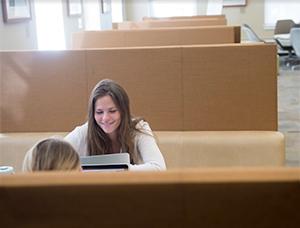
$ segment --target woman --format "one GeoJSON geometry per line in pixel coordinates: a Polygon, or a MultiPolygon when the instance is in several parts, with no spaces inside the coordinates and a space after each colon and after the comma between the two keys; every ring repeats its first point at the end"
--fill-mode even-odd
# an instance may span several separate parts
{"type": "Polygon", "coordinates": [[[99,82],[92,91],[89,101],[88,114],[88,122],[76,128],[64,138],[71,143],[81,156],[128,152],[130,155],[131,161],[130,170],[165,170],[166,168],[163,157],[153,136],[152,132],[147,122],[139,118],[132,118],[130,112],[129,99],[127,94],[123,88],[112,80],[106,79],[99,82]]]}
{"type": "Polygon", "coordinates": [[[23,163],[23,171],[31,172],[38,171],[60,171],[58,170],[64,171],[81,170],[80,160],[79,156],[72,146],[67,142],[61,139],[51,138],[40,141],[31,149],[29,150],[25,156],[23,163]]]}

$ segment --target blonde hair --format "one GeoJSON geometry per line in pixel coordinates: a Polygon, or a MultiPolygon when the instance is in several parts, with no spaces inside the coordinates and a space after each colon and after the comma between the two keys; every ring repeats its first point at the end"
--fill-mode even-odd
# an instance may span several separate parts
{"type": "Polygon", "coordinates": [[[50,138],[41,141],[36,144],[33,148],[29,150],[25,156],[23,163],[23,171],[31,172],[36,171],[65,170],[63,171],[72,170],[79,170],[81,169],[79,156],[73,147],[67,142],[62,139],[54,138],[50,138]]]}

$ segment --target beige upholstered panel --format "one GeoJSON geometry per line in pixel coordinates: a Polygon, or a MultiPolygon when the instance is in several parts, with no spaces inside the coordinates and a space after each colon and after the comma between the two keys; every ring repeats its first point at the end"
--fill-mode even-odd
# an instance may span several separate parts
{"type": "Polygon", "coordinates": [[[12,133],[0,134],[0,166],[13,166],[16,172],[20,172],[22,168],[22,163],[25,155],[28,150],[38,142],[43,139],[51,137],[63,137],[67,134],[64,132],[48,132],[46,133],[40,132],[36,133],[12,133]]]}
{"type": "Polygon", "coordinates": [[[209,26],[207,27],[191,27],[169,28],[143,29],[133,30],[121,30],[87,31],[73,33],[72,44],[73,49],[100,48],[125,47],[155,46],[189,45],[196,44],[215,44],[236,43],[240,43],[240,26],[209,26]]]}
{"type": "Polygon", "coordinates": [[[105,50],[88,50],[86,57],[88,73],[88,88],[90,92],[98,81],[104,78],[110,78],[117,81],[125,88],[131,100],[132,113],[137,116],[141,116],[151,123],[151,127],[156,130],[162,130],[166,129],[175,130],[183,129],[183,114],[181,72],[181,48],[161,48],[149,49],[127,49],[105,50]]]}
{"type": "Polygon", "coordinates": [[[1,133],[3,122],[2,112],[4,111],[4,110],[2,102],[3,102],[3,75],[2,77],[3,71],[3,59],[2,55],[3,55],[1,51],[0,53],[0,131],[1,133]]]}
{"type": "Polygon", "coordinates": [[[2,121],[1,132],[22,132],[26,131],[30,132],[41,131],[58,131],[68,131],[73,127],[75,122],[83,121],[86,115],[87,103],[87,90],[85,60],[85,56],[84,52],[74,51],[23,51],[21,52],[1,52],[2,57],[1,61],[2,65],[1,78],[2,85],[1,92],[1,113],[2,121]]]}
{"type": "Polygon", "coordinates": [[[127,21],[118,23],[118,29],[140,29],[153,28],[174,27],[179,27],[200,26],[217,26],[224,25],[228,24],[226,18],[221,18],[223,17],[217,18],[212,17],[210,18],[199,18],[187,19],[183,18],[179,19],[172,19],[152,20],[147,20],[135,22],[127,21]]]}
{"type": "Polygon", "coordinates": [[[164,17],[143,17],[142,19],[143,21],[160,20],[173,20],[191,19],[209,19],[207,18],[216,19],[226,19],[226,16],[224,15],[195,15],[193,16],[180,16],[164,17]]]}
{"type": "Polygon", "coordinates": [[[277,79],[276,66],[277,62],[276,51],[276,46],[272,45],[218,45],[207,47],[183,47],[182,65],[184,112],[184,129],[187,130],[260,130],[277,130],[277,79]],[[214,120],[208,122],[207,119],[214,120]]]}
{"type": "Polygon", "coordinates": [[[90,91],[99,80],[109,78],[116,80],[127,90],[131,100],[131,108],[134,115],[145,117],[150,123],[153,130],[175,130],[179,131],[204,130],[260,130],[277,131],[277,85],[276,62],[276,45],[256,44],[225,44],[223,45],[203,45],[160,47],[150,47],[56,51],[44,51],[2,52],[1,97],[1,127],[0,132],[32,132],[69,131],[79,124],[84,123],[87,112],[87,104],[90,91]]]}
{"type": "Polygon", "coordinates": [[[250,131],[207,131],[185,132],[179,132],[161,131],[156,133],[160,148],[165,158],[168,169],[181,168],[201,167],[250,166],[283,166],[285,161],[284,136],[280,132],[250,131]]]}
{"type": "MultiPolygon", "coordinates": [[[[241,166],[245,167],[254,166],[283,166],[285,159],[284,137],[280,132],[250,131],[209,131],[199,132],[167,131],[156,131],[155,135],[162,153],[165,159],[168,169],[202,167],[220,167],[241,166]]],[[[22,133],[0,134],[0,165],[6,165],[13,166],[16,171],[20,171],[23,159],[27,150],[33,146],[37,142],[42,139],[55,136],[62,137],[67,134],[63,132],[57,133],[49,133],[22,133]]]]}
{"type": "Polygon", "coordinates": [[[125,42],[125,34],[126,33],[115,30],[110,30],[108,31],[105,30],[101,31],[86,31],[73,33],[72,38],[72,48],[75,49],[98,48],[113,47],[126,47],[125,42]]]}

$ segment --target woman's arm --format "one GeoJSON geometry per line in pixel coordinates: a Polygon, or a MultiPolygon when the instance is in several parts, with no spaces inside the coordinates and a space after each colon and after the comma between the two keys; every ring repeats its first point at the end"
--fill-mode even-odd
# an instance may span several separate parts
{"type": "Polygon", "coordinates": [[[152,171],[166,170],[166,167],[164,159],[157,144],[150,127],[149,126],[147,122],[142,121],[137,125],[141,125],[141,130],[145,132],[146,133],[138,133],[136,137],[135,138],[135,148],[140,155],[142,159],[143,164],[130,165],[129,170],[136,171],[152,171]]]}
{"type": "Polygon", "coordinates": [[[86,156],[87,154],[87,143],[86,139],[87,135],[87,127],[88,127],[87,123],[77,127],[66,136],[65,136],[64,140],[65,140],[71,144],[81,157],[82,156],[86,156]]]}

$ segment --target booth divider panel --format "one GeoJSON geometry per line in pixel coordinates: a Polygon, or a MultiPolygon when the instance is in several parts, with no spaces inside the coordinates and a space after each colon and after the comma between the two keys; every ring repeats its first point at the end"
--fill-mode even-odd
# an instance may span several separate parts
{"type": "Polygon", "coordinates": [[[1,131],[6,132],[21,132],[58,131],[69,131],[74,127],[74,123],[85,120],[87,105],[87,90],[85,60],[85,53],[76,51],[27,51],[25,52],[3,52],[2,55],[3,66],[1,78],[3,84],[1,89],[2,97],[1,101],[2,125],[1,131]]]}
{"type": "Polygon", "coordinates": [[[277,85],[276,62],[276,49],[275,45],[214,45],[216,46],[188,47],[183,47],[183,88],[184,110],[184,130],[277,130],[277,85]]]}
{"type": "Polygon", "coordinates": [[[132,111],[133,115],[141,116],[150,122],[152,128],[156,130],[182,130],[183,126],[182,100],[181,63],[181,47],[174,48],[141,48],[131,49],[127,48],[123,49],[97,50],[87,50],[88,86],[90,92],[98,81],[105,78],[109,78],[115,80],[125,88],[130,98],[132,111]]]}

